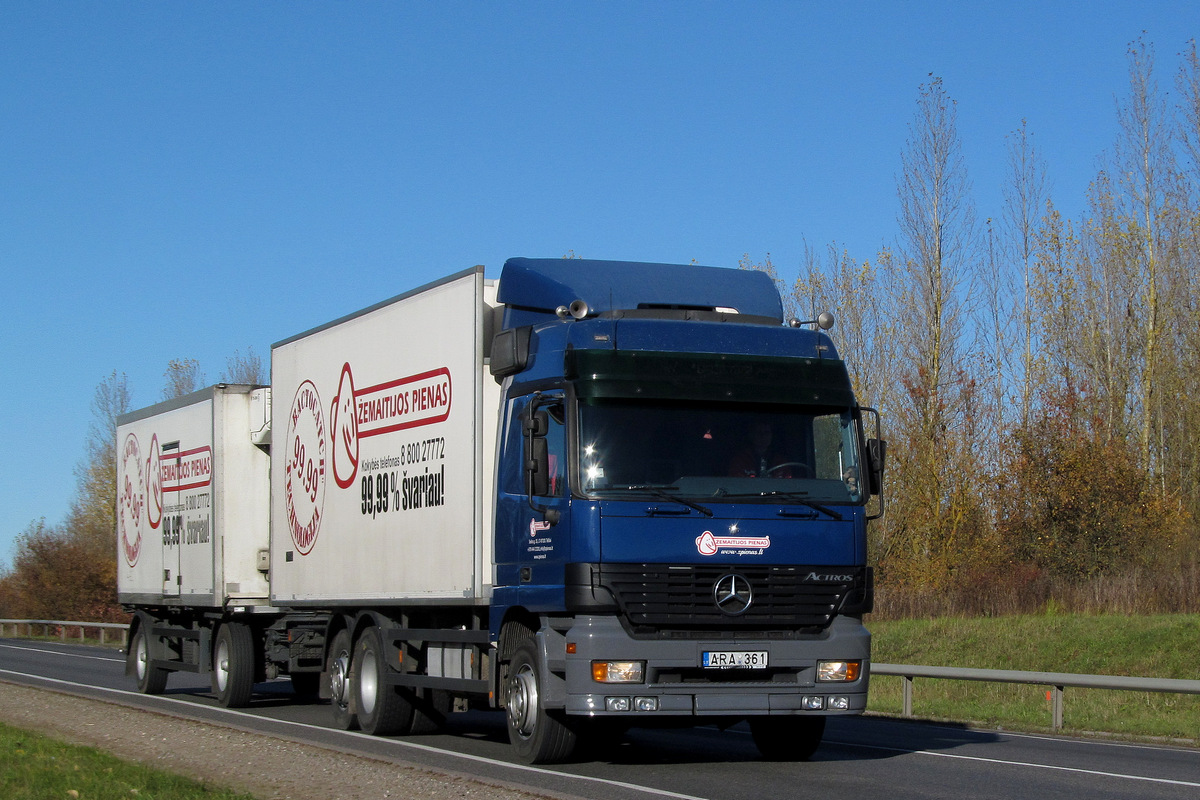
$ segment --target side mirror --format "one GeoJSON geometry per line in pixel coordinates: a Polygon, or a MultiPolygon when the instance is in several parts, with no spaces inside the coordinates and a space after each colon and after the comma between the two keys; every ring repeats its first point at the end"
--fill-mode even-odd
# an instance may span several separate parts
{"type": "Polygon", "coordinates": [[[549,494],[550,484],[548,448],[546,437],[548,429],[548,418],[546,410],[540,409],[527,414],[523,422],[525,437],[525,465],[527,490],[530,496],[544,496],[549,494]]]}
{"type": "Polygon", "coordinates": [[[550,462],[546,437],[549,429],[549,419],[547,410],[540,408],[536,399],[529,404],[522,421],[524,436],[524,456],[527,498],[530,508],[543,514],[546,521],[553,526],[559,521],[560,511],[534,503],[534,496],[549,496],[551,487],[550,462]]]}
{"type": "Polygon", "coordinates": [[[490,355],[489,369],[494,378],[499,381],[508,376],[521,372],[528,366],[531,349],[531,327],[526,326],[519,328],[502,330],[493,337],[490,355]]]}
{"type": "Polygon", "coordinates": [[[887,444],[885,440],[876,438],[867,440],[866,445],[867,475],[867,485],[870,495],[880,496],[882,492],[885,467],[887,444]]]}

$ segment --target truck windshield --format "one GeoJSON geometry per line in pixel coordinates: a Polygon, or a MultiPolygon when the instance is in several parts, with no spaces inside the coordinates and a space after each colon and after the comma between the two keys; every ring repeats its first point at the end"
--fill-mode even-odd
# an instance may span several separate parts
{"type": "Polygon", "coordinates": [[[587,495],[602,497],[668,491],[674,496],[714,502],[781,502],[791,498],[798,502],[840,504],[862,503],[857,424],[849,408],[625,400],[592,398],[580,400],[578,454],[581,483],[587,495]]]}

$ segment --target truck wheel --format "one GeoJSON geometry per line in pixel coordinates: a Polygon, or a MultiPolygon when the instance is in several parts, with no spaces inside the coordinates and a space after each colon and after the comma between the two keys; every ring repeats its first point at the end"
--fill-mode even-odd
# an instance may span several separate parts
{"type": "Polygon", "coordinates": [[[138,691],[145,694],[161,694],[165,689],[169,673],[166,669],[152,666],[152,658],[148,628],[150,622],[148,620],[139,625],[135,633],[130,647],[129,656],[132,661],[137,682],[138,691]]]}
{"type": "Polygon", "coordinates": [[[327,668],[329,676],[334,726],[342,730],[351,730],[357,728],[357,720],[350,708],[352,685],[350,674],[351,656],[351,636],[348,630],[343,629],[336,634],[330,647],[327,668]]]}
{"type": "Polygon", "coordinates": [[[542,701],[537,649],[533,639],[527,639],[515,649],[511,660],[505,687],[505,705],[509,739],[521,761],[531,764],[557,763],[568,758],[576,746],[577,736],[558,713],[546,711],[542,701]]]}
{"type": "Polygon", "coordinates": [[[248,705],[253,689],[255,670],[254,647],[254,637],[248,626],[242,623],[230,623],[220,625],[213,648],[212,679],[212,689],[221,705],[228,708],[238,708],[248,705]]]}
{"type": "Polygon", "coordinates": [[[806,761],[813,755],[821,743],[826,723],[826,716],[762,716],[749,718],[749,723],[753,740],[765,759],[779,761],[806,761]]]}
{"type": "Polygon", "coordinates": [[[357,703],[357,714],[360,727],[365,733],[381,736],[409,731],[413,721],[414,706],[395,686],[386,682],[387,668],[387,657],[378,628],[368,628],[362,635],[355,647],[351,670],[352,685],[357,703]]]}

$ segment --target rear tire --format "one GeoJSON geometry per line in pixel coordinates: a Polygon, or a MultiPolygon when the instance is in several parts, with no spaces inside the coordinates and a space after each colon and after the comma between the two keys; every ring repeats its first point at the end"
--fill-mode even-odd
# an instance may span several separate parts
{"type": "Polygon", "coordinates": [[[775,761],[808,761],[820,745],[826,725],[826,716],[762,716],[749,718],[749,723],[753,740],[764,758],[775,761]]]}
{"type": "Polygon", "coordinates": [[[368,734],[383,736],[409,731],[413,724],[414,709],[411,701],[401,693],[397,686],[387,682],[388,667],[386,654],[379,628],[369,628],[363,633],[355,647],[351,670],[352,684],[357,704],[358,721],[361,729],[368,734]]]}
{"type": "Polygon", "coordinates": [[[538,653],[535,641],[527,638],[516,648],[511,659],[505,686],[505,707],[509,738],[520,760],[529,764],[544,764],[561,762],[569,757],[576,748],[577,735],[566,723],[563,713],[546,711],[543,703],[538,653]]]}
{"type": "Polygon", "coordinates": [[[334,727],[343,730],[352,730],[357,728],[357,718],[351,710],[351,700],[353,689],[353,682],[351,676],[351,636],[348,630],[343,629],[334,636],[329,650],[327,668],[330,683],[332,715],[334,727]]]}
{"type": "Polygon", "coordinates": [[[253,635],[248,626],[242,623],[225,623],[219,628],[213,648],[212,679],[212,689],[221,705],[227,708],[239,708],[248,705],[253,691],[255,668],[253,635]]]}
{"type": "Polygon", "coordinates": [[[129,653],[137,683],[138,692],[152,695],[161,694],[166,686],[169,671],[152,665],[152,655],[149,630],[150,620],[143,620],[138,626],[131,643],[129,653]]]}

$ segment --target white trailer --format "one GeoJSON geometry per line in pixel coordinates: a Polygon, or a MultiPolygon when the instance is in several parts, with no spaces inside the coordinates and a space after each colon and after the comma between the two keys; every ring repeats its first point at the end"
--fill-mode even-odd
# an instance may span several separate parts
{"type": "MultiPolygon", "coordinates": [[[[203,627],[197,621],[269,610],[266,565],[268,547],[270,458],[264,447],[269,425],[270,388],[221,384],[120,417],[117,430],[117,489],[118,601],[137,611],[130,647],[130,667],[144,691],[162,687],[171,669],[205,672],[214,664],[190,656],[198,649],[207,649],[221,625],[203,627]]],[[[228,675],[222,673],[223,659],[213,680],[218,692],[229,691],[228,675]]]]}
{"type": "MultiPolygon", "coordinates": [[[[322,672],[349,672],[349,656],[326,663],[326,639],[343,629],[346,638],[368,624],[368,609],[408,606],[460,609],[468,620],[485,620],[493,582],[493,490],[499,387],[485,365],[495,320],[495,285],[475,267],[276,344],[272,354],[272,388],[220,385],[125,416],[119,422],[119,601],[134,613],[127,670],[147,694],[161,692],[171,671],[211,672],[213,691],[226,707],[246,705],[256,682],[287,673],[299,694],[314,694],[322,672]]],[[[411,664],[437,661],[426,673],[453,681],[471,673],[471,655],[488,636],[484,629],[406,646],[411,664]]],[[[417,688],[414,699],[432,698],[432,689],[417,688]]]]}
{"type": "Polygon", "coordinates": [[[479,268],[459,274],[276,344],[272,351],[274,466],[272,476],[271,555],[271,599],[277,606],[330,608],[413,601],[472,603],[488,599],[492,582],[492,486],[499,387],[486,370],[484,355],[490,347],[495,289],[479,268]]]}

